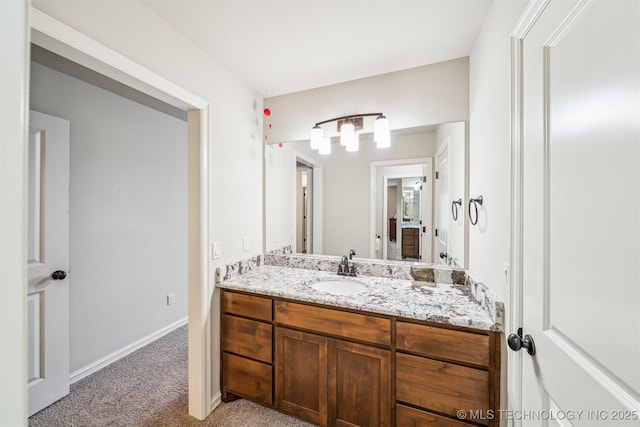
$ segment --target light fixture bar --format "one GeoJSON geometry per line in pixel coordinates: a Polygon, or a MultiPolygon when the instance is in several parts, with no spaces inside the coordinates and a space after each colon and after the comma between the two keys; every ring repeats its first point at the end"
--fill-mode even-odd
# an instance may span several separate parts
{"type": "Polygon", "coordinates": [[[353,119],[361,117],[378,116],[380,116],[384,114],[382,113],[367,113],[363,114],[358,114],[350,115],[339,117],[334,118],[319,122],[318,122],[314,125],[317,126],[335,121],[353,119]]]}

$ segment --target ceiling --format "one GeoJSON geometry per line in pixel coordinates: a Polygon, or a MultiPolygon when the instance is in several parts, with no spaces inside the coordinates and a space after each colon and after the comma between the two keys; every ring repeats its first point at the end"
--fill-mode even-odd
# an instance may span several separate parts
{"type": "Polygon", "coordinates": [[[226,67],[233,73],[265,97],[275,96],[468,56],[492,0],[141,0],[144,4],[226,67]]]}

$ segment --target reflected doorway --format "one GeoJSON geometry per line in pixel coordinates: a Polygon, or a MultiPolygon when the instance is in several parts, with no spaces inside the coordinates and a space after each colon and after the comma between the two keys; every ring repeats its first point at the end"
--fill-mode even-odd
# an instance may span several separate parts
{"type": "Polygon", "coordinates": [[[295,241],[296,247],[294,252],[307,254],[313,252],[313,167],[297,158],[296,163],[296,237],[295,241]]]}
{"type": "Polygon", "coordinates": [[[384,220],[387,224],[387,229],[385,237],[386,253],[385,259],[418,262],[422,261],[424,257],[423,250],[425,236],[422,230],[427,225],[423,225],[423,208],[430,203],[424,198],[426,177],[417,176],[386,178],[386,216],[384,220]]]}
{"type": "Polygon", "coordinates": [[[432,240],[431,236],[433,207],[433,184],[432,173],[433,157],[376,162],[371,163],[371,210],[373,238],[371,245],[371,258],[397,261],[423,262],[428,263],[432,262],[432,240]]]}

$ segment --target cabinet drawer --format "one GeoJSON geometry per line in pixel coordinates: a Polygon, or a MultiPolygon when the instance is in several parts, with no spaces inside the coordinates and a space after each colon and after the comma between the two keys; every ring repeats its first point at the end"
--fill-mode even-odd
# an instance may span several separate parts
{"type": "Polygon", "coordinates": [[[222,349],[228,351],[241,355],[253,358],[268,363],[272,363],[272,328],[271,324],[264,323],[224,314],[222,324],[222,349]]]}
{"type": "Polygon", "coordinates": [[[235,314],[261,320],[268,321],[272,321],[272,299],[247,295],[224,291],[223,290],[221,304],[223,313],[235,314]]]}
{"type": "Polygon", "coordinates": [[[470,427],[470,424],[420,410],[402,405],[398,404],[396,406],[396,426],[409,427],[470,427]]]}
{"type": "Polygon", "coordinates": [[[429,409],[455,417],[458,410],[473,411],[481,411],[486,414],[489,408],[489,376],[487,371],[457,365],[405,354],[400,353],[396,354],[396,400],[429,409]]]}
{"type": "Polygon", "coordinates": [[[484,366],[489,366],[489,336],[414,324],[401,322],[396,322],[396,346],[398,350],[405,350],[429,357],[440,358],[484,366]]]}
{"type": "Polygon", "coordinates": [[[272,366],[223,352],[222,369],[223,388],[227,391],[268,405],[272,405],[272,366]]]}
{"type": "Polygon", "coordinates": [[[390,320],[378,317],[346,312],[294,303],[275,301],[275,321],[285,325],[318,332],[340,337],[349,338],[361,341],[390,346],[391,336],[390,320]]]}

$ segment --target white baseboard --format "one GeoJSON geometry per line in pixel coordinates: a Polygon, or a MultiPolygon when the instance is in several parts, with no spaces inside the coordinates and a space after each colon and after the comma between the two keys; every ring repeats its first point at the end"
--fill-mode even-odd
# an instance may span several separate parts
{"type": "Polygon", "coordinates": [[[185,317],[130,344],[82,368],[70,374],[69,379],[70,383],[74,383],[94,373],[137,350],[156,340],[182,326],[188,323],[188,317],[185,317]]]}
{"type": "Polygon", "coordinates": [[[209,410],[209,414],[221,404],[221,393],[219,390],[212,398],[210,403],[209,410]]]}

